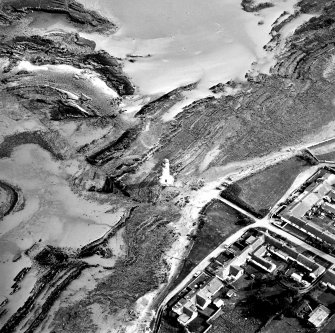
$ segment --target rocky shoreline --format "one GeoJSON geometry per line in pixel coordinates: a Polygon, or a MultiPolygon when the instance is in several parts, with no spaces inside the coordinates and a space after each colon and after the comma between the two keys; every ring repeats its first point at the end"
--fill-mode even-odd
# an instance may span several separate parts
{"type": "MultiPolygon", "coordinates": [[[[74,32],[31,33],[26,29],[29,11],[63,14],[80,30],[107,34],[116,31],[116,25],[72,0],[43,1],[31,0],[7,0],[0,3],[0,61],[1,68],[0,94],[3,121],[0,125],[0,159],[10,159],[18,147],[24,144],[38,145],[51,154],[54,161],[72,170],[66,178],[74,192],[93,201],[107,203],[115,212],[121,207],[127,213],[101,237],[77,249],[59,249],[44,243],[40,254],[27,250],[26,254],[40,274],[34,288],[23,306],[5,323],[0,332],[13,332],[18,329],[27,333],[37,331],[54,303],[65,289],[87,269],[93,267],[82,259],[100,254],[106,250],[106,242],[114,236],[119,229],[124,228],[125,256],[118,259],[108,275],[80,300],[63,306],[55,311],[49,327],[52,332],[93,332],[96,328],[90,313],[83,321],[91,305],[98,304],[107,316],[113,316],[120,327],[136,320],[139,315],[135,312],[137,300],[166,283],[169,269],[165,254],[175,239],[189,235],[176,234],[174,227],[178,222],[182,206],[187,205],[189,194],[202,188],[194,185],[211,170],[216,170],[228,164],[261,156],[300,142],[307,134],[316,133],[326,124],[335,121],[332,102],[335,91],[335,74],[331,60],[334,55],[335,7],[331,1],[322,1],[322,6],[308,0],[299,1],[296,13],[276,22],[272,28],[272,40],[265,48],[273,51],[279,46],[281,29],[302,13],[319,14],[296,30],[280,52],[269,74],[248,73],[244,82],[229,81],[211,87],[214,96],[198,100],[187,106],[172,121],[162,122],[162,115],[184,99],[184,94],[197,88],[198,82],[180,87],[151,100],[133,115],[123,113],[121,102],[136,93],[135,87],[123,70],[122,60],[96,49],[95,42],[84,38],[74,32]],[[166,158],[170,159],[172,173],[178,179],[179,187],[162,187],[158,181],[161,170],[161,163],[166,158]],[[202,172],[200,166],[211,151],[219,149],[202,172]],[[67,312],[76,314],[72,316],[62,316],[67,312]]],[[[0,215],[13,214],[19,200],[15,186],[5,179],[0,179],[0,187],[11,193],[10,205],[0,215]]],[[[253,1],[241,1],[242,9],[252,13],[271,6],[267,3],[254,5],[253,1]]],[[[196,230],[199,221],[195,220],[193,225],[196,230]]]]}
{"type": "Polygon", "coordinates": [[[10,0],[8,1],[2,1],[0,5],[0,19],[3,24],[12,24],[22,19],[27,12],[31,10],[50,13],[58,13],[65,14],[69,20],[76,24],[80,27],[88,31],[93,31],[103,33],[111,33],[115,31],[117,27],[111,22],[96,12],[85,9],[83,5],[73,0],[53,0],[49,1],[29,0],[10,0]]]}

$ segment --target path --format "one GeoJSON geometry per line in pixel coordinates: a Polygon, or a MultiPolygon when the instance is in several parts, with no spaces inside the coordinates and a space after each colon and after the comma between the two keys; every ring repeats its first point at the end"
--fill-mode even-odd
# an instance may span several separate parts
{"type": "MultiPolygon", "coordinates": [[[[168,294],[163,301],[157,311],[154,326],[153,333],[158,333],[162,313],[164,308],[168,302],[172,298],[187,286],[197,272],[205,269],[210,263],[211,258],[216,257],[227,247],[236,241],[249,229],[261,227],[273,232],[284,237],[294,244],[302,246],[311,251],[324,258],[335,265],[335,258],[309,245],[303,241],[283,230],[273,225],[274,220],[271,219],[272,208],[271,211],[266,217],[259,219],[235,204],[217,195],[216,198],[243,214],[255,220],[255,223],[242,228],[222,242],[219,246],[204,258],[183,280],[183,281],[168,294]]],[[[281,160],[289,158],[291,154],[294,155],[297,149],[309,148],[306,144],[299,147],[292,147],[291,148],[270,156],[268,156],[264,159],[256,159],[255,161],[248,161],[246,170],[241,166],[240,172],[236,171],[240,168],[235,164],[235,171],[230,172],[231,175],[243,174],[244,178],[246,171],[253,174],[258,168],[262,169],[270,164],[277,163],[281,160]],[[258,166],[262,160],[263,160],[263,167],[258,166]]],[[[293,186],[296,188],[300,186],[309,178],[311,172],[307,172],[303,175],[299,175],[288,191],[285,193],[284,197],[288,196],[293,190],[293,186]]],[[[282,198],[273,206],[275,207],[284,199],[282,198]]],[[[332,138],[324,141],[330,141],[334,139],[332,138]]],[[[324,166],[322,162],[318,167],[324,166]]],[[[219,178],[222,185],[222,177],[219,178]]],[[[315,172],[313,167],[310,168],[313,169],[313,173],[315,172]]],[[[227,173],[224,177],[228,177],[227,173]]]]}

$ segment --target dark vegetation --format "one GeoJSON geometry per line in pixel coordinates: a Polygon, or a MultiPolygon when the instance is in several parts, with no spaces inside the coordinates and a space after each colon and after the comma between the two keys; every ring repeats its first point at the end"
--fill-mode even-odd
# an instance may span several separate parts
{"type": "Polygon", "coordinates": [[[254,221],[219,200],[213,200],[203,208],[202,212],[199,218],[199,227],[197,233],[194,237],[194,241],[192,247],[188,256],[184,263],[180,273],[176,280],[173,282],[173,286],[177,285],[196,265],[218,246],[229,236],[237,231],[243,226],[253,223],[254,221]]]}
{"type": "Polygon", "coordinates": [[[97,303],[108,309],[109,314],[115,315],[121,309],[130,311],[132,306],[137,299],[166,281],[167,274],[169,269],[162,257],[164,253],[169,247],[174,237],[173,232],[166,224],[177,221],[180,215],[173,206],[167,207],[144,205],[134,209],[125,224],[125,240],[127,247],[127,253],[125,258],[118,261],[114,268],[114,272],[104,280],[100,281],[95,289],[89,293],[87,297],[71,306],[59,309],[53,322],[52,330],[55,332],[62,332],[62,330],[74,332],[81,332],[81,326],[87,324],[81,322],[81,314],[77,317],[73,316],[64,316],[65,311],[71,314],[76,313],[76,309],[81,308],[87,309],[89,305],[97,303]]]}
{"type": "Polygon", "coordinates": [[[317,154],[316,157],[321,161],[330,161],[335,162],[335,151],[331,151],[333,152],[329,152],[324,154],[317,154]]]}
{"type": "Polygon", "coordinates": [[[267,168],[240,180],[230,185],[220,193],[222,197],[236,204],[250,213],[259,218],[266,216],[266,215],[274,204],[284,195],[300,172],[308,168],[311,165],[305,161],[305,159],[295,157],[272,166],[267,168]]]}

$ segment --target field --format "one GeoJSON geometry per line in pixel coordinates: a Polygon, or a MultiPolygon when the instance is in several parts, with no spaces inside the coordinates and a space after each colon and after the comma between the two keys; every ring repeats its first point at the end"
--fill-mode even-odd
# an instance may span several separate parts
{"type": "Polygon", "coordinates": [[[308,331],[309,330],[300,323],[300,320],[296,318],[285,317],[281,319],[276,319],[272,320],[270,324],[264,329],[263,328],[262,333],[274,333],[281,332],[290,333],[303,332],[307,333],[308,331]]]}
{"type": "Polygon", "coordinates": [[[215,321],[211,330],[212,333],[254,333],[258,329],[259,325],[257,321],[252,318],[243,317],[242,313],[235,308],[231,309],[227,308],[229,309],[224,309],[223,314],[215,321]]]}
{"type": "Polygon", "coordinates": [[[238,181],[230,185],[220,193],[222,197],[231,201],[258,217],[263,217],[268,213],[271,208],[286,192],[299,174],[310,166],[307,162],[302,159],[294,157],[283,162],[277,164],[238,181]]]}
{"type": "Polygon", "coordinates": [[[320,333],[333,333],[335,330],[335,316],[333,316],[329,321],[320,331],[320,333]]]}
{"type": "Polygon", "coordinates": [[[194,243],[188,257],[185,262],[181,272],[174,284],[175,285],[179,283],[194,267],[212,251],[223,242],[226,238],[240,229],[240,227],[251,222],[248,218],[229,206],[218,200],[214,200],[204,209],[202,214],[198,232],[194,241],[194,243]]]}
{"type": "Polygon", "coordinates": [[[323,153],[325,154],[316,155],[317,158],[321,161],[335,161],[335,151],[331,151],[333,152],[323,153]]]}

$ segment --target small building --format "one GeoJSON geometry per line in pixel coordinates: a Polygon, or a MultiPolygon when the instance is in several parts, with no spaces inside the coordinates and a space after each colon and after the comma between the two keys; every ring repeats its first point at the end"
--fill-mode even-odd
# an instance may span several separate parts
{"type": "Polygon", "coordinates": [[[159,180],[162,185],[165,186],[173,186],[174,182],[174,178],[170,173],[170,166],[169,161],[168,159],[164,159],[162,166],[162,172],[161,176],[159,180]]]}
{"type": "Polygon", "coordinates": [[[242,275],[243,277],[244,271],[244,269],[239,266],[231,265],[230,268],[229,276],[231,277],[233,281],[237,281],[242,275]]]}
{"type": "Polygon", "coordinates": [[[214,305],[218,308],[222,307],[224,304],[224,300],[220,298],[216,298],[213,302],[214,305]]]}
{"type": "Polygon", "coordinates": [[[324,210],[331,214],[335,215],[335,208],[333,207],[334,206],[327,203],[324,203],[322,207],[324,210]]]}
{"type": "Polygon", "coordinates": [[[276,269],[276,265],[272,262],[263,257],[265,256],[267,252],[267,248],[265,245],[261,245],[252,255],[252,258],[249,259],[249,261],[263,270],[264,270],[267,272],[271,273],[276,269]]]}
{"type": "Polygon", "coordinates": [[[226,294],[227,299],[228,298],[232,298],[231,297],[235,296],[235,293],[233,289],[229,289],[226,294]]]}
{"type": "Polygon", "coordinates": [[[310,324],[317,328],[319,328],[325,321],[329,316],[330,314],[330,310],[326,307],[325,306],[320,304],[318,307],[313,310],[309,316],[308,321],[310,324]]]}
{"type": "Polygon", "coordinates": [[[257,239],[258,238],[254,236],[250,236],[246,239],[245,243],[248,245],[250,245],[254,243],[257,239]]]}
{"type": "Polygon", "coordinates": [[[295,281],[299,283],[301,283],[302,279],[302,276],[296,273],[292,273],[291,276],[291,278],[295,281]]]}
{"type": "Polygon", "coordinates": [[[185,326],[191,322],[191,321],[197,317],[198,313],[196,307],[193,305],[195,304],[186,304],[186,305],[183,309],[183,313],[177,318],[178,322],[182,325],[185,326]]]}
{"type": "Polygon", "coordinates": [[[204,310],[210,305],[224,285],[217,277],[214,277],[209,280],[204,282],[204,283],[200,289],[193,289],[183,298],[178,301],[172,308],[175,313],[179,315],[177,319],[179,323],[185,326],[198,316],[198,309],[204,310]]]}

